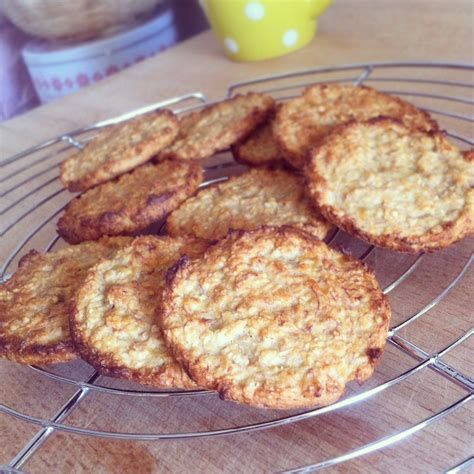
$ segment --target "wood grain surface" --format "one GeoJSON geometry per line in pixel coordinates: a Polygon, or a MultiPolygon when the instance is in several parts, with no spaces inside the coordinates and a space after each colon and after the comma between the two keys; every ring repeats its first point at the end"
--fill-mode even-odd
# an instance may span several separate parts
{"type": "MultiPolygon", "coordinates": [[[[225,58],[210,31],[84,90],[0,124],[0,162],[15,153],[64,132],[177,95],[200,90],[211,99],[223,98],[230,84],[265,75],[347,63],[386,61],[419,61],[472,62],[473,19],[472,2],[435,0],[336,0],[321,21],[317,38],[307,47],[288,56],[256,63],[234,63],[225,58]]],[[[406,429],[465,397],[469,392],[427,367],[414,375],[364,402],[311,419],[263,431],[206,439],[145,441],[118,441],[54,431],[20,469],[31,473],[56,472],[150,473],[164,472],[274,472],[331,459],[406,429]]],[[[251,409],[220,400],[214,395],[164,399],[91,392],[63,422],[73,426],[99,430],[138,433],[167,433],[211,430],[260,422],[293,413],[251,409]]],[[[25,237],[46,218],[53,216],[20,253],[31,247],[44,248],[54,236],[55,213],[72,197],[57,183],[57,165],[67,152],[34,164],[35,155],[0,168],[0,235],[0,265],[25,237]],[[22,215],[21,221],[5,232],[22,215]],[[9,175],[21,170],[14,178],[9,175]]],[[[473,454],[473,415],[471,402],[407,439],[328,469],[329,472],[443,472],[473,454]]],[[[392,326],[401,323],[431,302],[459,273],[472,253],[473,239],[466,239],[449,249],[424,257],[415,272],[389,295],[394,312],[392,326]]],[[[470,269],[440,303],[400,331],[400,335],[433,355],[472,328],[472,299],[474,272],[470,269]]],[[[75,392],[75,387],[45,378],[27,367],[4,361],[0,363],[0,403],[39,418],[50,419],[75,392]]],[[[400,70],[375,70],[367,84],[386,90],[472,97],[472,89],[383,80],[390,76],[473,82],[472,71],[433,69],[423,71],[407,68],[400,70]]],[[[0,465],[6,465],[41,428],[0,413],[0,465]]],[[[415,366],[418,362],[390,343],[374,377],[361,387],[350,383],[348,396],[376,386],[415,366]]],[[[375,250],[367,260],[384,287],[414,262],[415,256],[375,250]]],[[[462,373],[473,375],[473,337],[447,354],[442,360],[462,373]]],[[[472,105],[417,96],[404,96],[420,106],[472,116],[472,105]]],[[[78,361],[52,368],[55,373],[85,381],[92,371],[85,363],[78,361]]],[[[472,138],[472,123],[435,115],[443,127],[472,138]]],[[[360,256],[368,246],[341,235],[335,242],[360,256]]],[[[353,79],[362,70],[319,75],[318,80],[353,79]]],[[[140,388],[101,376],[97,383],[109,387],[140,388]]],[[[302,84],[301,77],[272,85],[302,84]]],[[[216,161],[231,159],[224,153],[216,161]]],[[[8,267],[11,272],[16,266],[16,260],[8,267]]]]}

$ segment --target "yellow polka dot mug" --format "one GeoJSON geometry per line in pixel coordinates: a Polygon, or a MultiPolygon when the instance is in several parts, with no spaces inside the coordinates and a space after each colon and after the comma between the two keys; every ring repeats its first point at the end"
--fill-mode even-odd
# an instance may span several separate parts
{"type": "Polygon", "coordinates": [[[330,4],[332,0],[261,0],[257,1],[241,0],[199,0],[202,6],[214,32],[226,53],[231,59],[241,61],[253,61],[271,58],[289,53],[302,47],[312,40],[316,31],[318,18],[330,4]]]}

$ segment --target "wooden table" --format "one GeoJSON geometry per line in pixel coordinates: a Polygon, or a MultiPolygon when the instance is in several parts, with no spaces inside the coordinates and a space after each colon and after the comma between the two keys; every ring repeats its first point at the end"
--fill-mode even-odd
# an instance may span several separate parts
{"type": "MultiPolygon", "coordinates": [[[[317,38],[306,48],[287,56],[257,63],[233,63],[225,58],[210,31],[75,94],[42,107],[0,125],[1,160],[53,136],[160,100],[194,91],[201,91],[212,99],[223,98],[229,84],[269,74],[347,63],[386,61],[419,61],[472,62],[473,19],[472,2],[436,0],[351,0],[337,0],[322,19],[317,38]]],[[[362,403],[308,420],[268,430],[209,439],[145,441],[116,441],[54,431],[22,467],[27,472],[247,472],[271,472],[310,464],[339,456],[419,423],[467,395],[467,390],[427,367],[409,378],[362,403]]],[[[253,423],[286,415],[244,408],[221,401],[215,396],[163,399],[120,396],[93,392],[64,421],[69,424],[94,429],[115,431],[160,432],[198,431],[253,423]]],[[[339,472],[441,472],[465,460],[473,451],[472,404],[466,404],[408,439],[328,469],[339,472]]],[[[466,240],[447,250],[425,257],[415,272],[390,295],[396,325],[424,307],[453,280],[466,263],[472,250],[472,240],[466,240]]],[[[472,325],[472,304],[473,272],[468,270],[442,302],[399,333],[431,355],[462,336],[472,325]]],[[[0,362],[0,402],[29,415],[50,419],[75,391],[75,387],[50,380],[16,364],[0,362]]],[[[0,464],[7,464],[40,429],[36,426],[0,413],[0,464]]],[[[359,393],[395,377],[416,365],[417,361],[390,344],[375,376],[361,388],[350,385],[349,393],[359,393]]],[[[367,259],[384,286],[414,261],[413,256],[391,254],[377,250],[367,259]]],[[[443,360],[461,373],[472,374],[472,337],[448,353],[443,360]]],[[[0,240],[0,263],[8,255],[33,223],[27,218],[0,240]]],[[[29,192],[19,177],[7,182],[16,189],[0,200],[2,210],[29,192]]],[[[56,372],[86,380],[91,369],[79,361],[56,368],[56,372]]],[[[27,199],[0,218],[0,227],[4,228],[31,205],[27,199]]],[[[40,206],[32,219],[48,214],[68,199],[66,195],[40,206]]],[[[1,178],[25,165],[28,174],[28,159],[0,168],[1,178]]],[[[44,188],[45,195],[61,188],[54,179],[57,168],[43,174],[53,182],[44,188]]],[[[52,222],[34,244],[44,246],[55,230],[52,222]]],[[[472,76],[454,70],[451,80],[472,81],[472,76]]],[[[461,128],[463,135],[472,136],[472,124],[466,122],[461,128]]],[[[444,70],[435,70],[433,80],[446,79],[444,70]]],[[[460,103],[458,113],[473,113],[465,104],[460,103]]],[[[103,378],[100,383],[110,386],[126,386],[103,378]]]]}

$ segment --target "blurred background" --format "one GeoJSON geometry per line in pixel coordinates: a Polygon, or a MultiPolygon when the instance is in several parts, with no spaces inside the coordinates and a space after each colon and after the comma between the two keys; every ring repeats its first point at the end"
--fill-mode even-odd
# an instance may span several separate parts
{"type": "Polygon", "coordinates": [[[146,58],[160,53],[208,28],[207,20],[197,0],[0,0],[0,122],[37,106],[76,91],[128,67],[146,58]]]}

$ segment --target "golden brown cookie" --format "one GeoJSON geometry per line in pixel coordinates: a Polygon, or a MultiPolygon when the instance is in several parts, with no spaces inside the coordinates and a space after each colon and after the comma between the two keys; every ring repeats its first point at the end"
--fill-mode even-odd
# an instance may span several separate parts
{"type": "Polygon", "coordinates": [[[236,144],[231,147],[232,152],[235,160],[245,165],[258,167],[263,166],[279,166],[287,163],[284,158],[274,137],[272,129],[276,112],[276,108],[275,111],[268,120],[255,129],[250,135],[241,142],[236,144]]]}
{"type": "Polygon", "coordinates": [[[95,240],[104,235],[128,235],[141,230],[164,217],[195,192],[204,177],[201,167],[195,163],[190,163],[166,161],[157,165],[146,164],[127,174],[123,175],[116,180],[105,183],[87,191],[70,202],[66,208],[64,215],[58,220],[58,233],[67,241],[74,244],[87,240],[95,240]]]}
{"type": "Polygon", "coordinates": [[[79,287],[89,268],[101,259],[110,257],[116,250],[130,242],[130,238],[125,237],[103,238],[96,242],[89,242],[76,246],[68,246],[57,251],[41,254],[34,250],[26,254],[20,261],[18,269],[11,279],[0,286],[0,356],[26,364],[48,364],[68,361],[77,357],[70,337],[67,307],[70,300],[79,287]]]}
{"type": "Polygon", "coordinates": [[[170,146],[160,154],[160,159],[195,160],[203,159],[211,156],[216,152],[226,149],[252,132],[258,125],[264,121],[273,110],[275,106],[274,100],[269,96],[263,94],[250,92],[244,95],[237,95],[230,99],[208,106],[201,110],[189,114],[180,119],[178,136],[171,146],[170,146]]]}
{"type": "Polygon", "coordinates": [[[429,131],[438,129],[437,123],[425,112],[418,109],[413,105],[396,97],[385,94],[368,87],[333,84],[318,84],[307,88],[302,95],[285,103],[278,112],[273,129],[274,134],[284,156],[294,167],[302,169],[307,161],[307,155],[311,146],[330,132],[336,126],[354,119],[362,121],[379,116],[385,116],[401,120],[407,127],[429,131]]]}
{"type": "Polygon", "coordinates": [[[406,252],[431,251],[446,247],[474,232],[474,151],[462,152],[447,140],[442,133],[414,131],[391,119],[374,119],[364,123],[353,123],[345,125],[328,137],[312,151],[311,158],[306,170],[309,190],[315,202],[328,220],[350,233],[375,245],[406,252]]]}
{"type": "Polygon", "coordinates": [[[68,158],[61,164],[60,175],[61,180],[65,187],[71,191],[83,191],[131,170],[147,161],[173,141],[178,132],[178,120],[170,110],[159,110],[154,112],[134,118],[103,130],[80,151],[68,158]]]}
{"type": "Polygon", "coordinates": [[[390,318],[390,308],[375,278],[361,262],[332,249],[322,242],[306,233],[291,227],[263,227],[253,231],[234,231],[207,251],[203,257],[192,261],[181,259],[169,273],[169,285],[164,293],[161,317],[165,338],[174,355],[198,385],[218,391],[222,398],[255,406],[282,409],[331,404],[343,394],[346,383],[352,380],[363,381],[370,377],[383,352],[390,318]]]}
{"type": "Polygon", "coordinates": [[[115,254],[112,258],[103,260],[91,269],[70,307],[70,320],[72,336],[80,355],[102,374],[122,378],[149,385],[163,387],[190,388],[195,386],[169,352],[162,337],[160,325],[155,313],[161,302],[161,298],[167,269],[184,255],[190,258],[201,256],[210,244],[204,240],[149,236],[138,237],[130,244],[115,254]]]}
{"type": "Polygon", "coordinates": [[[332,226],[315,209],[305,191],[303,178],[284,170],[252,169],[238,176],[234,176],[225,181],[200,190],[197,195],[187,200],[169,216],[166,224],[168,233],[175,236],[184,235],[192,235],[207,239],[219,239],[225,236],[230,229],[239,229],[250,230],[263,225],[292,225],[311,233],[322,240],[332,226]]]}

